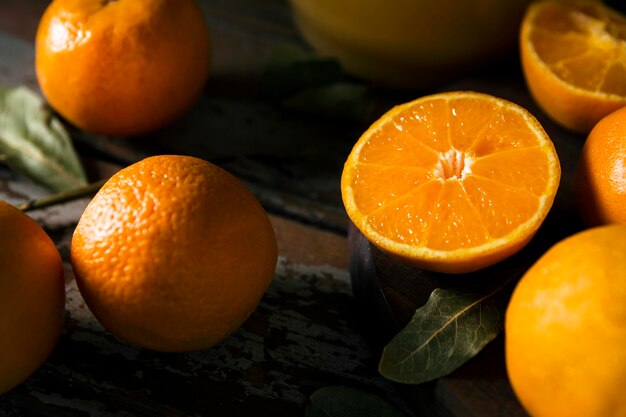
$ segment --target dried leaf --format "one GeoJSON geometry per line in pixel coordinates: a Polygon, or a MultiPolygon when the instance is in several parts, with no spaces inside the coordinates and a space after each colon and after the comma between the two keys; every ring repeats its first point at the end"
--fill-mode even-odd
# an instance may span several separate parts
{"type": "Polygon", "coordinates": [[[415,384],[426,382],[449,374],[474,356],[502,331],[505,308],[510,292],[505,290],[511,281],[510,279],[503,284],[480,293],[472,292],[463,292],[456,289],[435,289],[426,304],[417,310],[408,325],[389,342],[383,352],[378,371],[385,377],[396,382],[415,384]]]}
{"type": "Polygon", "coordinates": [[[62,191],[82,186],[87,184],[86,176],[67,132],[62,124],[36,93],[24,87],[11,89],[0,88],[0,152],[9,166],[14,170],[55,191],[62,191]]]}
{"type": "Polygon", "coordinates": [[[310,398],[310,402],[305,411],[305,417],[407,417],[404,413],[386,401],[376,395],[345,386],[331,386],[322,388],[312,394],[310,398]]]}

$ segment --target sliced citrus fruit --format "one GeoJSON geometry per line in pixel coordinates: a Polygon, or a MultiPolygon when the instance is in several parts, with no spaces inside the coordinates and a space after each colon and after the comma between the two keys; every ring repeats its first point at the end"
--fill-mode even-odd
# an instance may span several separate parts
{"type": "Polygon", "coordinates": [[[537,231],[551,207],[560,179],[560,165],[552,142],[534,117],[516,104],[488,95],[471,92],[453,92],[428,96],[393,108],[370,127],[356,143],[345,164],[341,182],[342,196],[347,213],[359,230],[374,244],[383,250],[419,268],[448,273],[470,272],[493,264],[511,255],[523,247],[537,231]]]}
{"type": "Polygon", "coordinates": [[[579,0],[564,2],[551,0],[534,3],[529,8],[521,25],[520,44],[522,65],[527,84],[536,101],[551,118],[566,128],[581,133],[588,133],[597,122],[605,116],[626,105],[626,17],[598,2],[579,0]]]}

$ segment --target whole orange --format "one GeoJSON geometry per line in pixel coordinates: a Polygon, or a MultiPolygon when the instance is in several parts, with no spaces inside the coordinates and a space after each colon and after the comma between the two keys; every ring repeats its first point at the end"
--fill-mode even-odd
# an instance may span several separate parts
{"type": "Polygon", "coordinates": [[[584,145],[579,162],[577,171],[578,179],[576,183],[580,211],[586,223],[590,225],[595,225],[613,223],[626,223],[626,108],[622,108],[603,118],[591,131],[584,145]]]}
{"type": "Polygon", "coordinates": [[[52,107],[73,124],[84,130],[110,135],[134,135],[157,129],[181,116],[196,100],[206,80],[209,63],[209,48],[208,31],[200,9],[192,0],[54,0],[47,8],[39,24],[36,39],[36,72],[41,89],[52,107]]]}
{"type": "Polygon", "coordinates": [[[89,307],[99,321],[116,336],[139,346],[159,351],[186,351],[207,348],[222,340],[242,324],[256,306],[272,280],[277,259],[277,242],[267,214],[244,184],[222,169],[206,161],[192,157],[171,155],[147,158],[122,170],[109,179],[86,208],[76,228],[71,245],[71,257],[79,289],[89,307]]]}
{"type": "Polygon", "coordinates": [[[56,344],[62,327],[64,308],[64,283],[62,262],[54,243],[37,223],[15,208],[0,200],[0,291],[0,394],[6,392],[25,380],[43,364],[56,344]]]}
{"type": "Polygon", "coordinates": [[[548,250],[524,275],[515,289],[506,313],[505,326],[505,346],[507,371],[514,390],[522,404],[532,417],[626,417],[626,396],[623,391],[626,381],[626,268],[626,225],[610,225],[587,230],[565,239],[548,250]]]}

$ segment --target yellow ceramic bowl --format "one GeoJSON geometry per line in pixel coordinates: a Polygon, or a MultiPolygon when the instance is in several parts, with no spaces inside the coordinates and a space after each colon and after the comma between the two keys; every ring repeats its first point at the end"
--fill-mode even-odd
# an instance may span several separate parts
{"type": "Polygon", "coordinates": [[[296,24],[305,39],[322,54],[336,57],[348,71],[358,76],[387,85],[396,86],[424,87],[461,75],[471,67],[485,63],[502,53],[514,51],[520,22],[529,0],[290,0],[296,24]]]}

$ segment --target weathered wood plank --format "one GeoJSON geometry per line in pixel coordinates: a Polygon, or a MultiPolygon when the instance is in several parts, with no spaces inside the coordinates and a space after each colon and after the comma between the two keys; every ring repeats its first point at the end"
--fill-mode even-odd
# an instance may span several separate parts
{"type": "MultiPolygon", "coordinates": [[[[67,299],[65,324],[62,336],[53,354],[43,367],[29,380],[0,399],[0,416],[24,415],[45,416],[141,416],[233,415],[253,412],[262,416],[300,416],[309,394],[323,386],[337,383],[360,387],[378,393],[402,404],[392,384],[377,375],[373,364],[376,360],[361,332],[361,323],[354,310],[349,276],[346,270],[347,248],[345,237],[322,231],[279,217],[271,216],[279,242],[279,262],[274,281],[258,308],[239,330],[223,342],[210,349],[183,354],[162,354],[136,348],[118,340],[103,329],[90,313],[76,287],[69,262],[69,247],[74,225],[89,200],[84,199],[32,213],[32,216],[53,236],[65,262],[67,299]]],[[[4,169],[0,169],[0,198],[15,203],[30,197],[46,194],[45,190],[4,169]]]]}
{"type": "MultiPolygon", "coordinates": [[[[346,270],[347,248],[344,237],[332,231],[323,232],[280,216],[271,216],[279,241],[280,259],[274,283],[255,312],[242,328],[221,344],[205,351],[182,354],[158,354],[126,345],[105,332],[89,312],[76,288],[69,263],[69,244],[73,227],[88,200],[84,199],[31,214],[54,237],[65,262],[67,282],[66,321],[61,339],[49,361],[27,382],[0,399],[0,415],[78,416],[167,415],[237,415],[253,411],[261,415],[300,415],[309,393],[324,385],[341,383],[362,387],[399,401],[393,385],[379,377],[372,365],[377,360],[360,333],[361,323],[354,313],[350,284],[346,270]]],[[[175,151],[194,154],[214,160],[242,175],[264,203],[295,218],[324,223],[327,217],[333,218],[328,229],[342,232],[345,227],[345,215],[336,209],[338,200],[336,177],[316,164],[316,158],[332,159],[334,171],[340,164],[331,126],[312,130],[306,127],[311,121],[283,115],[269,104],[235,90],[218,89],[219,95],[208,92],[187,119],[159,134],[164,139],[138,144],[105,140],[109,161],[129,163],[148,154],[175,151]],[[171,147],[170,143],[185,143],[183,148],[171,147]],[[184,131],[188,131],[186,140],[179,138],[184,131]],[[307,204],[317,199],[319,204],[307,204]]],[[[9,86],[24,84],[36,88],[33,66],[33,50],[30,42],[0,33],[0,84],[9,86]]],[[[4,169],[0,169],[0,197],[12,203],[47,194],[46,190],[4,169]]],[[[259,76],[274,41],[293,38],[294,34],[265,26],[271,37],[259,44],[248,41],[232,57],[245,52],[258,60],[239,67],[256,71],[245,75],[251,80],[259,76]],[[257,53],[260,44],[265,53],[257,53]]],[[[238,15],[235,23],[224,23],[223,17],[234,10],[230,2],[216,2],[210,7],[203,6],[208,13],[215,12],[217,31],[213,42],[229,50],[241,32],[237,22],[252,23],[238,15]]],[[[118,164],[99,163],[92,175],[99,177],[112,174],[119,168],[118,164]]],[[[215,74],[238,75],[228,67],[236,62],[227,56],[215,69],[215,74]]],[[[98,155],[99,138],[91,138],[92,144],[81,149],[92,155],[98,155]]],[[[270,3],[256,2],[256,8],[266,10],[270,3]]],[[[18,33],[28,40],[26,27],[18,33]]]]}

